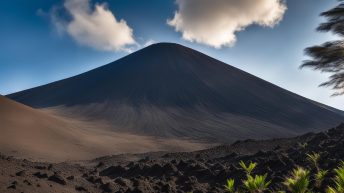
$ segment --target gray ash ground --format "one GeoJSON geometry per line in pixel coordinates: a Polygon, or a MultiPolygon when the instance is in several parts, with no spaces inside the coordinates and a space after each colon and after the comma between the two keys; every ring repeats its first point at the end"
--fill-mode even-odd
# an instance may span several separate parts
{"type": "MultiPolygon", "coordinates": [[[[191,192],[195,193],[210,192],[225,192],[224,185],[227,178],[242,179],[245,175],[238,165],[238,161],[251,162],[257,162],[258,166],[254,173],[261,174],[268,173],[274,189],[278,189],[285,176],[295,167],[300,166],[314,170],[306,158],[307,153],[315,152],[321,154],[320,166],[325,169],[334,169],[344,158],[344,124],[325,132],[317,133],[310,133],[296,138],[265,140],[258,141],[252,140],[239,141],[231,145],[217,147],[205,150],[193,152],[174,153],[158,152],[154,153],[121,155],[104,157],[89,161],[54,163],[41,163],[7,157],[3,154],[0,158],[0,192],[38,193],[61,192],[67,193],[72,192],[119,192],[147,193],[164,192],[191,192]]],[[[330,178],[332,174],[331,171],[323,186],[331,183],[330,178]]]]}

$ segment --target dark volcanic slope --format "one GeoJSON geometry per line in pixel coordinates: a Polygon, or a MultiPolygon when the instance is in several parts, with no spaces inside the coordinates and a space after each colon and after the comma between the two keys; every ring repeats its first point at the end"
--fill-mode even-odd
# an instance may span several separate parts
{"type": "Polygon", "coordinates": [[[59,112],[68,115],[73,114],[96,120],[104,119],[110,123],[115,130],[131,132],[163,137],[184,137],[198,139],[204,139],[211,142],[231,142],[236,139],[251,138],[283,137],[326,128],[339,123],[344,118],[337,111],[294,94],[258,78],[196,51],[176,44],[166,43],[160,43],[148,47],[109,64],[77,76],[10,95],[8,96],[15,100],[34,107],[43,108],[59,106],[59,112]]]}

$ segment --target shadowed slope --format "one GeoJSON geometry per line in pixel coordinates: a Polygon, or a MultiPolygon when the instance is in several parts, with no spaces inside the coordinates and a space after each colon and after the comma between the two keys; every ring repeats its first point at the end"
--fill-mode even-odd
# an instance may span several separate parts
{"type": "Polygon", "coordinates": [[[215,142],[231,142],[236,139],[253,138],[283,137],[326,128],[339,123],[343,118],[338,111],[299,96],[226,64],[191,49],[176,44],[166,43],[161,43],[150,46],[112,63],[74,77],[10,95],[8,96],[15,100],[34,107],[58,109],[59,113],[66,115],[79,115],[90,120],[106,120],[115,130],[163,137],[187,137],[215,142]]]}

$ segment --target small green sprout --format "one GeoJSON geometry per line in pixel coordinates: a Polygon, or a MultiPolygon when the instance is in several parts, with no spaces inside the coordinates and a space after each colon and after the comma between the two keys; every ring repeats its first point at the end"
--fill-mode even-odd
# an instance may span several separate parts
{"type": "Polygon", "coordinates": [[[315,186],[318,188],[320,188],[322,184],[323,181],[328,173],[328,170],[324,170],[320,169],[319,170],[315,175],[315,186]]]}
{"type": "Polygon", "coordinates": [[[234,188],[235,184],[235,180],[233,179],[229,179],[228,178],[227,183],[225,186],[226,190],[231,193],[235,193],[235,186],[234,188]]]}
{"type": "Polygon", "coordinates": [[[313,152],[309,154],[305,154],[307,155],[307,160],[312,163],[317,170],[319,169],[319,167],[318,163],[320,159],[320,154],[313,152]]]}
{"type": "Polygon", "coordinates": [[[257,165],[257,163],[253,162],[249,162],[251,163],[247,166],[243,161],[240,161],[239,164],[246,173],[247,175],[251,175],[252,171],[254,170],[257,165]]]}

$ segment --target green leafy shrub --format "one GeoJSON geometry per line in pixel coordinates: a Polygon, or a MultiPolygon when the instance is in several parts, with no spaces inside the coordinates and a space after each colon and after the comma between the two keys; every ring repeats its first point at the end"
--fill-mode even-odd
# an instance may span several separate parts
{"type": "Polygon", "coordinates": [[[319,153],[317,153],[313,152],[309,154],[305,154],[307,155],[307,160],[314,166],[316,170],[316,174],[314,175],[315,183],[315,187],[320,188],[322,184],[323,181],[328,173],[328,171],[326,170],[321,169],[319,166],[319,161],[321,157],[319,153]]]}
{"type": "Polygon", "coordinates": [[[284,183],[284,184],[289,191],[293,193],[306,193],[310,192],[309,190],[310,178],[309,180],[310,174],[311,173],[307,170],[301,167],[297,167],[299,168],[294,169],[290,177],[287,177],[284,183]]]}
{"type": "Polygon", "coordinates": [[[339,167],[335,169],[334,168],[335,175],[333,179],[333,181],[335,185],[334,187],[328,186],[326,192],[329,193],[343,193],[344,191],[344,162],[342,161],[339,167]]]}
{"type": "Polygon", "coordinates": [[[318,163],[320,159],[320,154],[316,153],[312,152],[314,153],[309,154],[305,154],[307,155],[307,160],[311,162],[314,166],[315,168],[319,169],[319,167],[318,163]]]}
{"type": "MultiPolygon", "coordinates": [[[[227,180],[227,184],[224,186],[227,192],[234,193],[261,193],[265,192],[292,193],[318,193],[318,191],[322,186],[323,181],[324,181],[329,173],[328,170],[324,170],[319,167],[319,161],[321,158],[320,154],[312,152],[314,153],[307,154],[307,159],[316,169],[314,174],[311,173],[311,171],[302,167],[298,167],[292,170],[289,176],[286,176],[282,184],[276,187],[285,187],[278,191],[268,189],[272,182],[267,180],[268,176],[267,174],[261,175],[252,175],[253,171],[257,166],[257,163],[251,161],[248,165],[241,161],[239,163],[239,164],[246,175],[246,178],[241,180],[241,184],[236,184],[235,180],[231,178],[227,180]]],[[[344,193],[344,162],[342,161],[340,165],[333,170],[333,186],[327,186],[325,192],[328,193],[344,193]]]]}
{"type": "Polygon", "coordinates": [[[257,165],[257,163],[255,163],[249,162],[251,163],[247,166],[243,161],[240,161],[239,164],[246,173],[248,175],[250,175],[257,165]]]}
{"type": "Polygon", "coordinates": [[[225,186],[226,190],[231,193],[235,193],[235,189],[234,184],[235,186],[235,180],[233,179],[229,179],[228,178],[227,183],[225,186]]]}
{"type": "Polygon", "coordinates": [[[248,192],[253,193],[261,193],[268,189],[268,187],[271,182],[266,180],[267,176],[267,174],[263,175],[255,175],[254,177],[250,175],[248,175],[246,180],[243,180],[243,183],[244,187],[248,192]]]}
{"type": "Polygon", "coordinates": [[[322,182],[323,182],[325,178],[328,173],[328,170],[324,170],[320,169],[319,170],[315,175],[315,186],[318,188],[320,188],[322,184],[322,182]]]}
{"type": "Polygon", "coordinates": [[[239,164],[244,171],[246,175],[246,179],[242,179],[242,185],[237,189],[235,189],[235,180],[233,179],[229,179],[227,180],[227,184],[225,186],[226,190],[231,193],[243,192],[256,193],[263,193],[264,191],[268,189],[268,187],[271,182],[267,180],[267,174],[261,175],[252,175],[253,170],[257,167],[257,163],[253,162],[251,162],[247,165],[242,161],[240,161],[239,164]]]}

